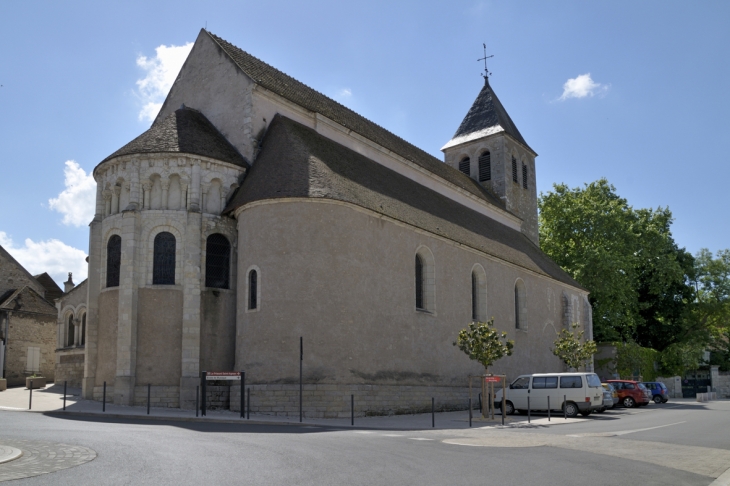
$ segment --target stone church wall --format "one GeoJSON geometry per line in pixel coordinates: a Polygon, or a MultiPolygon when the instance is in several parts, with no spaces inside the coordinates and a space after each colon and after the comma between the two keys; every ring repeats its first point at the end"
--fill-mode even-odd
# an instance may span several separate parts
{"type": "Polygon", "coordinates": [[[73,387],[80,388],[82,385],[82,381],[84,373],[84,348],[78,348],[74,349],[57,351],[55,370],[55,382],[62,384],[66,382],[69,387],[73,387]]]}
{"type": "Polygon", "coordinates": [[[55,327],[56,319],[54,315],[48,315],[16,311],[10,317],[8,334],[9,338],[6,350],[6,365],[5,372],[8,386],[24,385],[26,376],[32,374],[26,371],[28,352],[28,347],[35,347],[40,348],[40,372],[35,374],[45,377],[49,383],[54,381],[55,375],[55,327]]]}
{"type": "Polygon", "coordinates": [[[235,358],[236,322],[236,295],[234,290],[222,289],[208,289],[202,291],[201,305],[202,309],[201,313],[203,321],[201,328],[201,371],[233,371],[235,358]]]}
{"type": "Polygon", "coordinates": [[[97,345],[99,357],[95,375],[95,383],[96,387],[102,386],[105,380],[108,386],[113,386],[116,374],[117,336],[118,306],[118,291],[115,287],[114,289],[108,289],[100,293],[99,298],[99,308],[98,341],[97,345]]]}
{"type": "Polygon", "coordinates": [[[179,386],[181,374],[181,360],[183,292],[179,290],[169,289],[144,288],[139,290],[138,311],[136,368],[135,376],[137,385],[172,386],[179,386]]]}
{"type": "MultiPolygon", "coordinates": [[[[246,269],[254,265],[260,268],[260,309],[248,313],[243,302],[238,309],[236,369],[246,370],[249,383],[265,386],[256,394],[264,407],[273,407],[277,395],[286,396],[298,382],[300,336],[304,337],[304,381],[311,392],[326,391],[323,401],[332,401],[333,414],[351,385],[371,386],[364,400],[400,411],[422,407],[420,398],[438,392],[443,406],[460,403],[465,406],[464,392],[469,376],[484,371],[452,345],[458,332],[471,320],[471,270],[476,263],[487,271],[487,316],[494,316],[497,329],[504,330],[516,342],[513,356],[499,361],[491,371],[507,374],[510,380],[523,373],[563,371],[562,363],[549,352],[562,321],[561,292],[577,293],[575,289],[380,216],[344,203],[311,199],[253,205],[239,214],[239,261],[239,288],[247,295],[246,269]],[[431,312],[416,311],[414,297],[414,256],[419,247],[427,246],[435,260],[435,303],[431,312]],[[526,324],[518,331],[514,325],[514,285],[518,278],[524,282],[527,302],[526,324]],[[315,385],[333,385],[335,389],[318,390],[315,385]],[[285,387],[281,390],[271,389],[274,384],[285,387]]],[[[320,402],[315,407],[328,407],[320,402]]]]}

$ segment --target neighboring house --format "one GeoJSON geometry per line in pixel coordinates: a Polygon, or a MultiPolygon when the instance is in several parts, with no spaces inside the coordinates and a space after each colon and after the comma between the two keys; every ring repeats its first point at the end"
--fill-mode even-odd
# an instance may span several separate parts
{"type": "Polygon", "coordinates": [[[7,379],[8,386],[23,385],[26,377],[32,375],[43,375],[49,383],[54,381],[55,371],[54,353],[56,341],[56,328],[57,312],[55,307],[48,299],[60,296],[63,292],[46,273],[33,277],[0,245],[0,339],[5,345],[4,363],[0,366],[3,370],[3,377],[7,379]]]}
{"type": "Polygon", "coordinates": [[[84,362],[86,335],[86,316],[87,280],[82,281],[79,285],[75,286],[72,280],[72,276],[69,272],[68,281],[64,283],[66,293],[56,301],[58,321],[55,376],[58,383],[67,382],[68,386],[80,388],[82,383],[84,368],[84,362]]]}
{"type": "Polygon", "coordinates": [[[124,405],[145,404],[150,384],[153,404],[193,408],[201,371],[245,370],[255,398],[253,410],[296,413],[295,398],[299,392],[300,336],[304,341],[303,372],[306,416],[348,414],[350,393],[356,392],[360,413],[422,410],[434,396],[438,407],[466,407],[468,376],[484,371],[451,344],[471,320],[495,319],[495,326],[515,341],[514,356],[499,361],[491,370],[512,376],[534,371],[561,371],[563,366],[550,350],[559,329],[580,321],[591,338],[591,314],[586,291],[539,249],[535,154],[515,126],[487,80],[454,137],[443,148],[444,162],[209,32],[202,30],[150,129],[99,163],[92,172],[97,185],[95,215],[90,225],[88,300],[83,310],[80,301],[61,317],[62,329],[86,315],[83,397],[99,399],[106,384],[108,400],[124,405]]]}

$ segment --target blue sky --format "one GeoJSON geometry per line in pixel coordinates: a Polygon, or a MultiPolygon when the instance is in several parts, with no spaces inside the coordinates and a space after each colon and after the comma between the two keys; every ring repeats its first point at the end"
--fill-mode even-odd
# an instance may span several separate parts
{"type": "Polygon", "coordinates": [[[673,232],[678,244],[694,252],[705,246],[713,251],[730,247],[726,214],[730,201],[730,165],[725,150],[730,132],[730,100],[726,87],[730,78],[730,2],[632,2],[456,1],[280,2],[148,1],[114,2],[0,2],[0,243],[34,273],[48,271],[60,282],[67,271],[84,278],[93,185],[88,175],[96,164],[149,127],[148,113],[163,99],[189,44],[203,27],[344,104],[441,159],[440,147],[450,139],[481,88],[482,43],[487,42],[492,85],[529,145],[537,151],[538,191],[548,191],[556,181],[576,186],[605,176],[634,207],[669,206],[675,217],[673,232]]]}

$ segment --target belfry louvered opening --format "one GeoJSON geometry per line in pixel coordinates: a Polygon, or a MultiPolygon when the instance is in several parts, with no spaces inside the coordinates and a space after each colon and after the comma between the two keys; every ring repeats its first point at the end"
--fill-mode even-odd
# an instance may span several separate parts
{"type": "Polygon", "coordinates": [[[161,232],[156,235],[154,241],[153,270],[153,285],[175,285],[176,240],[174,235],[168,232],[161,232]]]}
{"type": "Polygon", "coordinates": [[[205,286],[211,288],[216,288],[229,289],[230,262],[230,252],[231,246],[228,240],[224,235],[215,233],[208,236],[206,243],[206,263],[205,286]]]}
{"type": "Polygon", "coordinates": [[[113,235],[108,239],[107,250],[106,283],[106,287],[118,287],[120,279],[121,251],[121,237],[118,235],[113,235]]]}
{"type": "Polygon", "coordinates": [[[511,160],[512,162],[512,174],[513,182],[518,183],[518,173],[517,160],[513,156],[511,160]]]}
{"type": "Polygon", "coordinates": [[[523,163],[522,166],[522,185],[524,189],[528,189],[528,172],[527,165],[523,163]]]}
{"type": "Polygon", "coordinates": [[[459,162],[459,169],[460,171],[468,176],[470,175],[470,158],[466,157],[459,162]]]}
{"type": "Polygon", "coordinates": [[[485,151],[478,159],[479,171],[479,182],[483,182],[491,180],[491,155],[489,151],[485,151]]]}

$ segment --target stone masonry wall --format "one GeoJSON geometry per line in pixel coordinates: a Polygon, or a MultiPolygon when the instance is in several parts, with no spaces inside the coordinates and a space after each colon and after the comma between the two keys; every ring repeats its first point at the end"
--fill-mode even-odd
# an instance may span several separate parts
{"type": "Polygon", "coordinates": [[[716,382],[714,385],[714,390],[717,394],[717,398],[730,398],[730,372],[719,372],[716,378],[716,382]]]}
{"type": "MultiPolygon", "coordinates": [[[[351,395],[354,395],[355,416],[393,415],[431,412],[431,397],[435,398],[435,411],[468,410],[469,387],[361,385],[304,384],[302,394],[302,406],[304,416],[310,418],[345,418],[351,415],[351,395]]],[[[280,416],[299,416],[299,384],[279,384],[277,385],[252,385],[246,387],[251,389],[251,412],[280,416]]],[[[240,412],[240,385],[231,385],[230,410],[240,412]]],[[[480,390],[478,386],[472,390],[472,404],[476,407],[480,390]]]]}
{"type": "MultiPolygon", "coordinates": [[[[150,405],[153,407],[158,407],[175,408],[179,407],[179,386],[150,386],[150,405]]],[[[134,398],[133,405],[138,406],[147,406],[147,393],[148,389],[147,385],[137,385],[134,389],[134,398]]]]}
{"type": "Polygon", "coordinates": [[[55,382],[60,383],[66,382],[69,387],[81,387],[84,373],[84,349],[80,348],[72,351],[58,351],[55,373],[55,382]]]}
{"type": "Polygon", "coordinates": [[[47,382],[54,382],[55,370],[56,320],[55,315],[44,315],[20,312],[16,312],[10,317],[9,328],[9,340],[7,350],[5,373],[9,386],[24,385],[26,376],[32,374],[26,370],[28,347],[40,347],[40,370],[37,374],[46,377],[47,382]]]}

